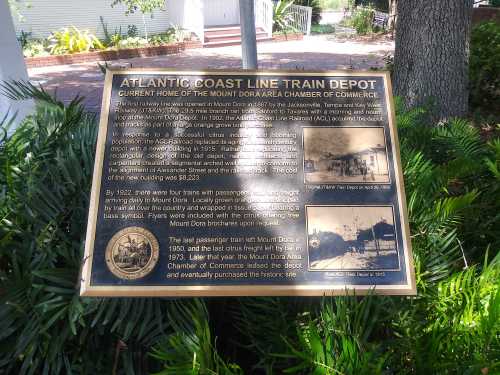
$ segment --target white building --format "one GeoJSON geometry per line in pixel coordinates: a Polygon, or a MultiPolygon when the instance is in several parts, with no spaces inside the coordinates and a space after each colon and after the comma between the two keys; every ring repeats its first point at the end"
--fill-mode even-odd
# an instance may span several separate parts
{"type": "MultiPolygon", "coordinates": [[[[88,30],[100,38],[104,37],[100,16],[106,24],[110,33],[121,29],[124,34],[127,30],[128,25],[136,25],[140,33],[144,35],[142,15],[138,10],[135,14],[125,15],[125,7],[121,4],[111,7],[112,0],[30,0],[30,6],[21,8],[22,18],[14,17],[15,26],[18,34],[22,31],[31,33],[32,38],[45,38],[53,31],[72,25],[82,30],[88,30]]],[[[152,18],[146,16],[148,33],[152,34],[164,32],[170,27],[175,25],[192,32],[204,43],[208,43],[217,39],[217,35],[211,34],[208,41],[204,32],[215,27],[226,29],[230,26],[239,26],[240,22],[239,15],[239,0],[166,0],[164,10],[155,11],[152,18]]],[[[272,28],[273,6],[272,0],[254,0],[255,20],[258,31],[257,38],[272,38],[272,28]]],[[[311,8],[294,5],[291,9],[295,22],[294,27],[305,33],[310,33],[311,8]]],[[[239,36],[239,27],[238,31],[230,30],[234,38],[239,36]]]]}

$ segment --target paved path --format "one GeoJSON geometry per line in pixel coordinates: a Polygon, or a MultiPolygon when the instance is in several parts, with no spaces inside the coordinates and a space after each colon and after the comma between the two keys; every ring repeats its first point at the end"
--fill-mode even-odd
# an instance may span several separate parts
{"type": "Polygon", "coordinates": [[[339,24],[342,20],[344,15],[344,11],[322,11],[321,14],[320,24],[335,24],[335,25],[339,24]]]}
{"type": "MultiPolygon", "coordinates": [[[[383,56],[394,49],[393,43],[389,41],[371,42],[359,42],[348,40],[339,40],[331,35],[306,36],[303,41],[275,42],[262,43],[258,45],[259,69],[264,70],[284,69],[299,70],[367,69],[384,66],[383,56]]],[[[66,102],[78,94],[85,97],[84,103],[88,110],[98,112],[101,104],[101,97],[104,77],[96,63],[77,64],[29,69],[29,75],[32,82],[41,84],[50,91],[57,90],[57,96],[66,102]]],[[[195,49],[172,55],[111,61],[111,66],[136,67],[159,67],[174,68],[186,70],[197,69],[241,69],[241,46],[236,46],[208,49],[195,49]]]]}

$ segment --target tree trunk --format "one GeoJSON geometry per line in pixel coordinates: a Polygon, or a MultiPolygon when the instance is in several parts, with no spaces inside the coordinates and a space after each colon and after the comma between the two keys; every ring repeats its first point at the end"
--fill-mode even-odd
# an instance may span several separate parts
{"type": "Polygon", "coordinates": [[[433,120],[442,120],[452,117],[465,115],[468,110],[468,62],[472,7],[473,0],[397,0],[398,23],[396,32],[394,78],[394,94],[402,97],[407,107],[412,107],[431,104],[430,115],[433,120]]]}

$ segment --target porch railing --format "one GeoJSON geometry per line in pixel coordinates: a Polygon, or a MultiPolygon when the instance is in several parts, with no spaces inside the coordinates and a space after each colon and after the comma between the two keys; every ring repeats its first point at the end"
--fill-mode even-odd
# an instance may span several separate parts
{"type": "Polygon", "coordinates": [[[271,0],[254,0],[255,25],[257,27],[262,27],[266,32],[269,38],[273,37],[272,36],[273,20],[273,4],[271,0]]]}
{"type": "Polygon", "coordinates": [[[290,24],[294,29],[306,35],[309,35],[311,30],[312,12],[312,8],[305,6],[293,5],[289,7],[289,11],[292,16],[292,20],[290,24]]]}

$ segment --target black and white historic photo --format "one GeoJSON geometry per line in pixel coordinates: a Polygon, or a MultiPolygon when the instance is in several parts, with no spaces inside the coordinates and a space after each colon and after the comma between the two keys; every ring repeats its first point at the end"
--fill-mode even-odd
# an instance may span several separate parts
{"type": "Polygon", "coordinates": [[[350,127],[334,127],[316,128],[303,128],[304,150],[304,168],[305,182],[312,184],[359,183],[389,183],[389,173],[385,140],[384,129],[376,127],[372,128],[350,127]]]}
{"type": "Polygon", "coordinates": [[[395,228],[392,207],[388,206],[307,206],[308,249],[309,253],[309,269],[314,270],[392,270],[399,269],[399,261],[395,228]]]}

